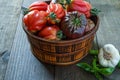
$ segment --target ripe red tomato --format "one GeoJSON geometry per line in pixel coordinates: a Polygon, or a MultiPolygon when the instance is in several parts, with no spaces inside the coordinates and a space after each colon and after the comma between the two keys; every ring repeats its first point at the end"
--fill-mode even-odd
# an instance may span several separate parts
{"type": "Polygon", "coordinates": [[[57,32],[60,30],[58,26],[54,25],[52,26],[47,26],[40,31],[38,35],[43,38],[53,40],[57,39],[57,32]]]}
{"type": "Polygon", "coordinates": [[[50,3],[50,4],[47,9],[47,12],[50,13],[52,12],[56,14],[56,17],[62,19],[60,18],[64,17],[65,13],[65,11],[62,6],[62,5],[58,3],[54,4],[56,3],[50,3]]]}
{"type": "Polygon", "coordinates": [[[31,11],[23,17],[23,19],[24,23],[29,31],[34,32],[41,30],[45,25],[46,27],[47,17],[47,13],[44,11],[32,10],[34,11],[31,11]]]}
{"type": "Polygon", "coordinates": [[[35,1],[37,2],[33,2],[29,7],[29,10],[32,11],[33,10],[46,11],[47,9],[48,4],[46,2],[40,1],[35,1]]]}
{"type": "Polygon", "coordinates": [[[91,17],[90,16],[90,11],[92,7],[90,3],[86,1],[82,0],[72,0],[70,4],[69,6],[68,4],[68,11],[77,11],[86,15],[87,18],[91,17]]]}
{"type": "Polygon", "coordinates": [[[47,13],[49,14],[48,18],[48,22],[52,24],[54,24],[59,23],[61,19],[65,16],[65,11],[62,6],[61,4],[57,3],[50,3],[50,4],[47,9],[47,13]]]}

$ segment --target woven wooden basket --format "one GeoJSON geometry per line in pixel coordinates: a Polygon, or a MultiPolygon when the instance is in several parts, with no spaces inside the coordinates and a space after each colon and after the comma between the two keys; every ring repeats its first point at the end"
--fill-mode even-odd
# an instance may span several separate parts
{"type": "Polygon", "coordinates": [[[94,40],[94,37],[99,26],[99,17],[97,16],[92,16],[91,19],[95,23],[95,27],[90,33],[83,36],[83,37],[72,40],[68,40],[54,41],[47,40],[36,36],[32,34],[28,31],[27,30],[25,27],[24,22],[23,24],[23,28],[27,35],[29,43],[30,43],[32,52],[36,58],[37,58],[41,61],[43,62],[52,64],[57,65],[67,65],[75,63],[80,60],[87,55],[88,51],[91,49],[93,40],[94,40]]]}

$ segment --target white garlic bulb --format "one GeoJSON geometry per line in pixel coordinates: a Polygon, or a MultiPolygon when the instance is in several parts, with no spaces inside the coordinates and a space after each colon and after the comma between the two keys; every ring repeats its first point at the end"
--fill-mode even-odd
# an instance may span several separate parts
{"type": "Polygon", "coordinates": [[[105,46],[104,44],[104,47],[100,49],[98,56],[99,62],[102,66],[107,67],[115,67],[118,63],[120,60],[120,55],[118,49],[116,49],[114,45],[110,44],[106,44],[105,46]]]}

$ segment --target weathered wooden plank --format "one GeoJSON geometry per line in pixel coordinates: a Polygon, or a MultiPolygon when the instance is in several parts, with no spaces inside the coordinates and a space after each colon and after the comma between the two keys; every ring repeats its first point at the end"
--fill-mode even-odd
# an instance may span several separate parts
{"type": "Polygon", "coordinates": [[[5,74],[6,68],[9,58],[10,52],[12,45],[16,29],[16,28],[18,21],[20,13],[21,6],[22,2],[22,0],[9,0],[11,1],[5,0],[0,0],[0,80],[3,80],[5,74]]]}
{"type": "MultiPolygon", "coordinates": [[[[21,22],[20,20],[17,30],[17,35],[16,33],[15,38],[11,53],[9,62],[6,73],[5,80],[54,80],[54,76],[55,78],[55,80],[89,80],[96,80],[94,76],[87,72],[86,72],[79,68],[75,65],[60,67],[62,66],[56,66],[54,70],[54,66],[50,65],[44,64],[38,61],[32,54],[30,50],[29,44],[27,40],[24,32],[21,27],[21,22]],[[55,69],[55,73],[54,71],[55,69]]],[[[113,15],[112,9],[110,13],[109,14],[109,10],[107,10],[103,7],[109,7],[110,4],[112,4],[108,2],[110,1],[101,1],[103,0],[95,1],[91,0],[92,4],[99,8],[99,9],[106,10],[105,13],[103,12],[99,15],[102,17],[99,17],[105,19],[101,22],[100,27],[102,26],[102,29],[98,31],[98,40],[100,45],[102,45],[106,42],[109,41],[110,37],[106,37],[106,32],[108,30],[103,28],[106,27],[106,24],[108,29],[109,29],[108,24],[109,24],[109,20],[108,22],[107,19],[111,19],[113,18],[109,18],[110,15],[114,16],[113,15]],[[103,21],[105,21],[104,23],[105,25],[102,24],[103,21]],[[105,15],[108,14],[109,16],[105,15]],[[107,38],[109,39],[105,40],[107,38]],[[105,37],[102,36],[104,35],[105,37]],[[106,38],[104,39],[101,38],[106,38]],[[102,30],[103,29],[105,30],[102,30]]],[[[106,80],[119,80],[119,76],[116,74],[120,74],[120,71],[118,70],[116,70],[112,75],[105,79],[106,80]]],[[[82,60],[79,62],[90,62],[91,60],[91,56],[87,55],[89,56],[86,57],[82,60]]],[[[25,0],[25,6],[26,6],[30,5],[26,3],[33,3],[30,1],[34,1],[35,0],[30,0],[29,2],[25,0]]],[[[113,25],[114,27],[114,23],[117,24],[119,24],[120,23],[112,20],[114,22],[113,25]]],[[[117,14],[119,18],[118,12],[113,14],[117,14]]],[[[112,30],[116,30],[120,31],[118,29],[114,29],[112,30]]],[[[108,36],[110,34],[108,33],[107,33],[108,36]]],[[[115,20],[117,19],[115,18],[113,19],[115,20]]],[[[117,41],[118,39],[117,37],[117,39],[115,38],[117,41]]],[[[119,20],[118,17],[117,20],[119,20]]],[[[110,27],[112,25],[111,23],[110,27]]],[[[112,43],[112,40],[111,41],[112,43]]]]}
{"type": "Polygon", "coordinates": [[[100,44],[103,45],[108,43],[112,43],[113,44],[120,50],[119,48],[120,40],[119,42],[120,36],[119,37],[120,32],[120,28],[119,27],[120,23],[119,20],[120,22],[120,17],[119,12],[120,14],[120,8],[116,7],[119,6],[120,6],[120,5],[114,4],[118,2],[119,3],[120,1],[116,0],[117,1],[109,0],[107,1],[101,0],[95,3],[94,3],[95,1],[96,0],[91,0],[94,2],[91,2],[95,4],[94,5],[100,9],[102,11],[100,15],[101,22],[100,24],[100,28],[98,32],[98,39],[100,44]]]}
{"type": "MultiPolygon", "coordinates": [[[[100,28],[99,28],[97,36],[98,36],[98,42],[100,46],[101,47],[106,44],[109,44],[110,43],[116,46],[116,49],[117,47],[120,51],[120,40],[119,42],[120,36],[119,37],[120,31],[120,27],[119,29],[120,25],[120,14],[119,16],[120,12],[120,0],[96,0],[98,1],[94,0],[90,0],[93,6],[94,6],[102,11],[99,16],[100,16],[100,28]]],[[[105,80],[120,80],[120,75],[119,77],[120,71],[120,69],[116,69],[116,71],[114,71],[114,73],[106,78],[105,80]]]]}
{"type": "Polygon", "coordinates": [[[16,32],[14,43],[12,48],[10,57],[6,73],[5,78],[5,80],[53,80],[54,78],[54,66],[50,65],[49,67],[47,64],[44,64],[38,61],[32,54],[30,49],[29,44],[27,40],[27,38],[23,30],[22,31],[21,21],[21,17],[20,20],[19,25],[17,29],[17,34],[16,32]]]}
{"type": "MultiPolygon", "coordinates": [[[[24,31],[23,31],[21,23],[22,23],[22,14],[19,21],[19,23],[16,33],[14,43],[12,48],[10,57],[6,73],[5,78],[5,80],[54,80],[54,66],[46,64],[40,62],[35,58],[31,52],[29,44],[27,40],[27,38],[24,31]]],[[[36,0],[30,0],[32,1],[26,0],[25,1],[23,5],[27,7],[28,4],[30,4],[36,0]]]]}
{"type": "Polygon", "coordinates": [[[7,0],[3,0],[5,1],[0,1],[0,8],[1,6],[0,11],[0,22],[1,20],[0,27],[0,53],[4,52],[5,51],[10,49],[12,44],[12,40],[13,40],[16,28],[18,21],[18,17],[19,19],[20,12],[22,1],[23,0],[15,0],[17,1],[11,0],[10,2],[7,0]]]}

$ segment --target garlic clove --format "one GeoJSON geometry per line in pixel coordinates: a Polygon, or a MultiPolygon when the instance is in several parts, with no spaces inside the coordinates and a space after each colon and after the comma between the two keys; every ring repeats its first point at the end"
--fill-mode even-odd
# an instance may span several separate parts
{"type": "Polygon", "coordinates": [[[99,61],[99,63],[105,67],[107,65],[107,61],[103,56],[103,49],[102,47],[99,51],[98,57],[99,61]]]}

